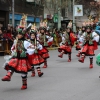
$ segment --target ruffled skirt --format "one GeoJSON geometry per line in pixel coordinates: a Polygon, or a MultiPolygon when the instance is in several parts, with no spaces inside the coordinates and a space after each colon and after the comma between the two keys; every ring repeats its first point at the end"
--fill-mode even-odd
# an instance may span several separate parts
{"type": "Polygon", "coordinates": [[[43,49],[38,51],[38,52],[44,60],[45,59],[46,59],[50,57],[48,52],[49,52],[46,47],[43,47],[43,49]]]}
{"type": "Polygon", "coordinates": [[[31,66],[28,60],[28,59],[25,58],[21,59],[16,58],[12,58],[5,67],[6,70],[12,70],[16,72],[17,73],[26,73],[31,70],[31,66]]]}
{"type": "Polygon", "coordinates": [[[80,41],[76,46],[76,50],[81,50],[82,46],[81,47],[82,43],[80,41]]]}
{"type": "Polygon", "coordinates": [[[69,46],[63,45],[58,48],[58,52],[62,52],[62,50],[63,50],[65,54],[70,53],[71,53],[72,49],[71,46],[69,46]]]}
{"type": "Polygon", "coordinates": [[[94,52],[94,46],[93,45],[89,45],[87,44],[83,46],[81,53],[83,53],[87,55],[88,56],[94,56],[95,55],[94,52]]]}
{"type": "Polygon", "coordinates": [[[28,55],[28,59],[30,64],[36,66],[34,65],[39,65],[43,63],[44,63],[44,59],[38,54],[34,54],[32,55],[28,55]]]}

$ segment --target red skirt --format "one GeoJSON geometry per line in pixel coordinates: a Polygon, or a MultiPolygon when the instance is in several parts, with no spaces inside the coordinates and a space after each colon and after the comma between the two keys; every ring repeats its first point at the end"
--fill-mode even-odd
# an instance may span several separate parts
{"type": "Polygon", "coordinates": [[[48,52],[47,53],[40,55],[45,59],[46,59],[50,57],[48,52]]]}
{"type": "Polygon", "coordinates": [[[43,63],[44,63],[44,59],[39,55],[38,54],[34,54],[32,55],[28,55],[28,59],[30,64],[36,66],[34,65],[39,65],[43,63]]]}
{"type": "Polygon", "coordinates": [[[87,44],[84,46],[83,45],[82,52],[83,53],[89,56],[94,56],[95,55],[94,52],[94,46],[92,44],[91,46],[87,44]]]}
{"type": "Polygon", "coordinates": [[[52,46],[53,42],[48,42],[48,45],[49,47],[52,46]]]}
{"type": "Polygon", "coordinates": [[[46,59],[50,57],[48,52],[49,52],[46,47],[43,47],[43,49],[38,51],[38,52],[42,58],[46,59]]]}
{"type": "Polygon", "coordinates": [[[70,46],[63,45],[59,47],[58,50],[59,52],[63,52],[61,51],[64,50],[64,52],[65,54],[70,53],[71,53],[72,49],[71,46],[70,46]]]}
{"type": "Polygon", "coordinates": [[[26,59],[24,59],[12,58],[9,62],[7,66],[7,67],[9,67],[4,69],[10,70],[11,69],[18,73],[26,73],[31,70],[31,65],[30,65],[28,60],[26,59]]]}
{"type": "Polygon", "coordinates": [[[38,52],[41,56],[41,54],[45,54],[45,53],[49,52],[45,47],[41,50],[38,50],[38,52]]]}
{"type": "Polygon", "coordinates": [[[98,49],[98,45],[96,41],[93,41],[94,45],[94,50],[97,50],[98,49]]]}
{"type": "Polygon", "coordinates": [[[81,50],[81,46],[79,46],[83,43],[79,42],[76,46],[76,50],[81,50]]]}

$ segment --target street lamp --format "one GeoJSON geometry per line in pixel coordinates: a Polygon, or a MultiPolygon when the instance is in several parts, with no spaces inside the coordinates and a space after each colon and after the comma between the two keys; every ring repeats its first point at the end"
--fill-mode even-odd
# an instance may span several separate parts
{"type": "Polygon", "coordinates": [[[14,0],[12,0],[12,25],[14,28],[14,0]]]}
{"type": "Polygon", "coordinates": [[[61,27],[61,0],[58,0],[58,29],[62,28],[61,27]]]}
{"type": "Polygon", "coordinates": [[[75,11],[74,7],[75,5],[75,0],[73,0],[73,32],[76,32],[75,20],[75,15],[74,17],[75,13],[74,15],[75,11]]]}
{"type": "Polygon", "coordinates": [[[61,9],[62,8],[58,7],[58,29],[62,28],[61,27],[61,9]]]}

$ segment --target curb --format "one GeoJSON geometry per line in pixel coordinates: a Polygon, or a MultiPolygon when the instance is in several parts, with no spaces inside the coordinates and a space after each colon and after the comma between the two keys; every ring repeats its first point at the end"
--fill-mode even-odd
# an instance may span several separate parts
{"type": "Polygon", "coordinates": [[[49,50],[57,50],[58,48],[59,47],[56,47],[52,48],[46,48],[49,50]]]}

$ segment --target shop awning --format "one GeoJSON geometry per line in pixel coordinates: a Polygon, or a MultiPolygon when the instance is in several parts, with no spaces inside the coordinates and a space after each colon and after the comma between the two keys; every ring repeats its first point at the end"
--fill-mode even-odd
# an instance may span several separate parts
{"type": "Polygon", "coordinates": [[[35,18],[35,22],[38,23],[40,22],[40,18],[36,17],[38,18],[35,18]]]}
{"type": "MultiPolygon", "coordinates": [[[[22,16],[21,14],[15,14],[14,17],[15,20],[21,20],[22,16]]],[[[34,22],[34,17],[30,16],[27,17],[27,22],[34,22]]],[[[12,14],[9,14],[10,21],[12,18],[12,14]]]]}

